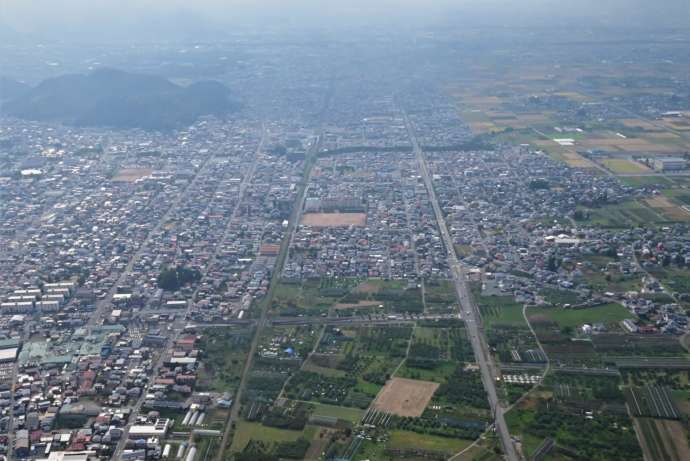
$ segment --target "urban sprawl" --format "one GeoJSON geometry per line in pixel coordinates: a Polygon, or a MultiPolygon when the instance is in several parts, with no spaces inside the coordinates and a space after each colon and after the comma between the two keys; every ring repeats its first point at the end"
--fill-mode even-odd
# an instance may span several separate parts
{"type": "MultiPolygon", "coordinates": [[[[690,300],[690,176],[683,148],[653,152],[585,138],[595,117],[602,126],[642,112],[639,124],[670,126],[687,137],[687,114],[665,100],[602,99],[595,104],[564,94],[519,95],[501,104],[502,93],[490,97],[507,115],[447,86],[442,89],[410,81],[407,86],[389,87],[384,62],[378,76],[323,78],[321,86],[287,80],[293,95],[278,102],[273,92],[262,96],[270,110],[242,112],[226,119],[203,117],[188,127],[170,132],[85,128],[4,118],[0,127],[0,451],[7,459],[62,460],[235,460],[568,459],[641,459],[650,450],[669,450],[667,442],[651,449],[649,430],[666,423],[686,435],[689,361],[686,340],[690,300]],[[545,120],[533,131],[515,121],[538,111],[561,114],[557,124],[545,120]]],[[[606,129],[624,146],[632,137],[618,126],[606,129]]],[[[649,459],[686,459],[687,440],[674,456],[649,459]]]]}

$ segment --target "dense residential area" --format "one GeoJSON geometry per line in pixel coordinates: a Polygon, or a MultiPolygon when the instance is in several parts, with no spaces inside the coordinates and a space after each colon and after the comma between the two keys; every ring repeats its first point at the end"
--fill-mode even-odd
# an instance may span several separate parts
{"type": "Polygon", "coordinates": [[[0,67],[10,75],[0,92],[0,137],[0,460],[70,461],[141,460],[227,461],[612,460],[690,460],[690,65],[683,42],[673,34],[628,41],[625,34],[599,48],[595,35],[573,44],[566,31],[533,31],[543,48],[513,30],[490,33],[496,42],[452,29],[399,31],[383,29],[333,38],[277,40],[271,35],[243,35],[228,41],[147,47],[86,46],[75,56],[63,42],[27,48],[0,45],[0,67]],[[84,96],[68,106],[50,88],[84,96]],[[86,108],[91,118],[119,123],[81,123],[86,108]],[[138,109],[136,116],[121,120],[119,113],[138,109]],[[60,77],[63,68],[82,76],[60,77]],[[119,66],[128,72],[94,70],[119,66]]]}

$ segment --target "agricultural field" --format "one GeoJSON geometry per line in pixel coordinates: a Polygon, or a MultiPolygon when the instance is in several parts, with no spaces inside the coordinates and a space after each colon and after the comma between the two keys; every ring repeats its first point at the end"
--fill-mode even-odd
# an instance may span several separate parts
{"type": "Polygon", "coordinates": [[[689,221],[690,219],[690,213],[676,203],[670,198],[662,195],[658,195],[644,200],[646,204],[659,213],[672,221],[678,222],[689,221]]]}
{"type": "Polygon", "coordinates": [[[331,405],[366,409],[389,379],[396,368],[404,359],[412,333],[412,326],[367,327],[343,329],[329,326],[325,328],[315,351],[304,366],[292,376],[285,390],[285,395],[292,399],[331,405]]]}
{"type": "Polygon", "coordinates": [[[659,210],[653,208],[647,204],[642,200],[632,200],[618,204],[607,205],[597,208],[581,208],[580,211],[585,219],[579,221],[580,223],[599,227],[617,229],[642,226],[653,226],[675,222],[673,218],[662,214],[659,210]]]}
{"type": "Polygon", "coordinates": [[[285,394],[288,398],[306,401],[313,401],[333,405],[338,405],[351,406],[359,408],[367,408],[371,401],[371,396],[363,393],[358,392],[357,387],[358,382],[356,377],[348,375],[341,377],[326,376],[318,373],[301,370],[292,376],[285,390],[285,394]]]}
{"type": "Polygon", "coordinates": [[[238,459],[252,460],[264,455],[274,456],[278,458],[303,459],[319,459],[323,451],[332,444],[347,443],[351,440],[351,429],[359,420],[359,414],[344,408],[314,405],[309,403],[294,401],[285,401],[270,407],[265,406],[259,411],[254,411],[255,405],[252,405],[248,412],[243,412],[244,418],[236,424],[230,451],[237,454],[238,459]]]}
{"type": "Polygon", "coordinates": [[[457,327],[447,328],[448,323],[440,324],[429,322],[420,322],[420,325],[415,328],[410,346],[406,353],[406,359],[395,376],[438,382],[442,383],[451,375],[457,366],[474,362],[474,356],[468,339],[460,321],[457,327]]]}
{"type": "Polygon", "coordinates": [[[350,423],[355,424],[359,423],[364,415],[364,411],[357,408],[337,406],[319,403],[309,403],[313,410],[312,414],[315,416],[324,416],[330,418],[334,418],[350,422],[350,423]]]}
{"type": "Polygon", "coordinates": [[[547,288],[540,291],[539,295],[543,296],[544,300],[548,303],[556,305],[561,306],[568,304],[572,305],[577,304],[580,300],[580,296],[576,292],[568,290],[560,289],[547,288]]]}
{"type": "Polygon", "coordinates": [[[443,453],[447,456],[457,453],[469,446],[471,442],[467,440],[449,438],[445,437],[431,436],[427,434],[420,434],[409,431],[395,430],[390,432],[390,437],[386,445],[386,449],[409,450],[413,450],[420,449],[425,451],[429,451],[443,453]]]}
{"type": "MultiPolygon", "coordinates": [[[[637,337],[625,335],[619,325],[623,319],[633,318],[629,311],[619,304],[612,303],[590,308],[543,308],[529,307],[528,312],[530,322],[546,354],[552,363],[559,366],[592,367],[603,367],[618,350],[630,353],[637,351],[652,352],[660,344],[667,345],[667,341],[640,338],[639,345],[629,348],[624,345],[638,344],[637,337]],[[583,336],[580,329],[585,324],[603,326],[607,333],[598,333],[591,336],[583,336]]],[[[668,351],[677,351],[679,347],[675,346],[668,351]]]]}
{"type": "Polygon", "coordinates": [[[521,446],[524,455],[531,456],[548,436],[554,440],[555,444],[548,459],[559,459],[562,454],[567,459],[582,457],[588,459],[629,459],[623,457],[623,451],[629,451],[630,459],[640,459],[643,453],[649,459],[685,459],[688,452],[687,432],[682,422],[678,421],[685,409],[690,407],[687,403],[690,390],[687,371],[651,369],[639,370],[624,370],[618,375],[611,369],[604,374],[594,371],[589,373],[561,371],[557,368],[546,377],[541,387],[508,413],[507,420],[512,432],[522,441],[521,446]]]}
{"type": "Polygon", "coordinates": [[[559,308],[546,308],[530,307],[527,311],[530,322],[547,321],[554,322],[561,328],[575,328],[580,327],[584,324],[590,324],[601,323],[615,329],[620,321],[633,317],[631,313],[621,305],[616,303],[610,303],[594,307],[573,309],[559,308]]]}
{"type": "Polygon", "coordinates": [[[320,280],[308,280],[300,284],[294,283],[281,283],[276,286],[274,298],[271,305],[272,310],[282,316],[295,316],[300,315],[315,316],[327,313],[339,303],[347,302],[348,296],[360,282],[354,279],[344,279],[324,278],[320,280]]]}
{"type": "Polygon", "coordinates": [[[620,375],[614,373],[606,375],[555,372],[547,376],[543,384],[552,390],[554,400],[565,406],[571,405],[578,406],[586,405],[592,408],[601,410],[613,407],[621,407],[625,402],[625,397],[621,388],[622,380],[620,375]]]}
{"type": "MultiPolygon", "coordinates": [[[[650,120],[624,112],[617,117],[609,117],[604,121],[579,114],[573,117],[573,107],[591,104],[604,103],[614,96],[619,98],[636,97],[640,88],[622,86],[618,77],[596,79],[593,84],[591,65],[584,69],[572,65],[568,74],[543,78],[529,77],[536,69],[517,67],[501,73],[484,66],[485,77],[448,86],[447,93],[456,101],[459,116],[468,124],[473,133],[499,141],[526,144],[545,151],[553,158],[563,162],[574,168],[583,168],[594,172],[604,168],[615,174],[643,174],[649,172],[648,167],[626,158],[607,157],[599,165],[578,153],[588,150],[633,155],[643,152],[653,155],[670,155],[690,149],[690,141],[680,133],[687,132],[687,122],[682,118],[666,118],[650,120]],[[573,139],[573,144],[563,145],[553,140],[573,139]],[[501,92],[494,91],[500,86],[501,92]]],[[[548,70],[544,68],[536,71],[547,74],[548,70]]],[[[629,72],[645,72],[641,68],[629,72]]],[[[651,87],[643,90],[651,93],[651,87]]]]}
{"type": "Polygon", "coordinates": [[[454,284],[449,280],[432,279],[425,282],[425,287],[424,300],[427,312],[436,312],[445,313],[457,309],[457,296],[454,284]]]}
{"type": "Polygon", "coordinates": [[[457,455],[454,459],[457,461],[501,461],[501,457],[499,443],[494,435],[487,434],[480,439],[477,443],[464,449],[462,453],[457,455]]]}
{"type": "Polygon", "coordinates": [[[683,293],[690,292],[690,272],[689,268],[670,265],[666,267],[656,266],[650,269],[650,272],[659,280],[662,285],[670,290],[669,291],[683,293]]]}
{"type": "Polygon", "coordinates": [[[623,380],[628,385],[624,389],[625,397],[630,411],[634,418],[643,451],[652,459],[663,459],[674,460],[687,459],[689,453],[687,428],[683,422],[687,417],[690,411],[690,386],[688,370],[652,369],[634,370],[628,369],[623,371],[623,380]]]}
{"type": "Polygon", "coordinates": [[[228,392],[234,392],[238,387],[250,347],[251,340],[254,333],[252,329],[233,327],[225,328],[211,328],[204,330],[200,333],[201,338],[199,346],[204,354],[199,371],[199,376],[196,388],[203,391],[228,392]]]}
{"type": "Polygon", "coordinates": [[[289,430],[270,427],[265,426],[259,423],[241,421],[237,423],[230,452],[238,452],[244,450],[251,441],[257,441],[269,444],[275,444],[283,442],[294,442],[301,438],[309,438],[313,434],[314,428],[309,428],[305,431],[289,430]]]}
{"type": "Polygon", "coordinates": [[[310,325],[291,327],[276,327],[266,328],[259,339],[256,356],[248,376],[247,388],[243,395],[243,403],[246,415],[251,419],[258,419],[266,407],[272,405],[282,392],[288,378],[294,373],[298,372],[304,360],[313,348],[317,338],[317,330],[310,325]]]}
{"type": "Polygon", "coordinates": [[[474,286],[473,291],[474,300],[479,307],[484,325],[488,328],[496,325],[509,326],[526,326],[525,320],[522,311],[522,305],[515,302],[512,296],[483,296],[478,288],[474,286]]]}
{"type": "Polygon", "coordinates": [[[688,447],[687,432],[681,423],[677,421],[662,420],[647,418],[636,418],[635,422],[638,432],[641,436],[641,446],[648,459],[659,460],[679,461],[690,459],[690,448],[688,447]]]}
{"type": "Polygon", "coordinates": [[[620,460],[642,460],[642,453],[633,428],[633,422],[627,415],[608,411],[595,411],[590,419],[580,410],[572,409],[565,405],[549,405],[541,395],[524,401],[512,409],[505,417],[512,433],[520,439],[522,453],[527,457],[532,455],[548,436],[555,441],[557,450],[563,450],[576,459],[584,459],[601,461],[620,460]]]}
{"type": "Polygon", "coordinates": [[[680,413],[675,406],[671,393],[670,388],[659,386],[646,386],[644,387],[631,387],[626,389],[625,393],[629,408],[632,414],[637,417],[647,417],[667,419],[680,419],[680,413]]]}
{"type": "Polygon", "coordinates": [[[592,336],[592,340],[595,350],[600,354],[622,356],[620,355],[641,356],[681,356],[686,353],[685,349],[681,346],[680,341],[675,337],[667,335],[643,335],[627,334],[620,332],[612,333],[599,333],[592,336]]]}
{"type": "MultiPolygon", "coordinates": [[[[383,312],[389,312],[420,313],[424,311],[424,302],[421,289],[416,286],[409,286],[406,282],[398,280],[389,280],[371,279],[360,283],[344,301],[352,301],[360,303],[366,302],[374,304],[377,306],[383,305],[383,312]]],[[[438,296],[440,300],[444,300],[448,302],[453,302],[445,287],[441,286],[433,296],[438,296]]]]}
{"type": "Polygon", "coordinates": [[[488,344],[493,350],[499,362],[504,363],[519,363],[542,364],[546,362],[546,358],[539,348],[535,338],[531,331],[525,326],[495,325],[488,329],[486,334],[488,344]]]}
{"type": "Polygon", "coordinates": [[[661,188],[671,187],[674,183],[672,180],[664,176],[623,176],[618,179],[624,184],[633,187],[642,187],[655,186],[661,188]]]}
{"type": "MultiPolygon", "coordinates": [[[[323,278],[319,280],[307,280],[301,283],[293,283],[283,282],[277,285],[271,307],[274,312],[282,316],[317,316],[329,313],[344,317],[359,315],[369,315],[393,312],[410,313],[422,313],[424,309],[424,301],[421,288],[414,286],[408,286],[404,281],[373,279],[363,281],[351,278],[323,278]]],[[[430,285],[430,304],[434,310],[446,312],[454,306],[455,296],[446,281],[437,281],[430,285]]]]}
{"type": "MultiPolygon", "coordinates": [[[[544,288],[537,295],[537,307],[527,307],[526,314],[538,338],[533,337],[523,317],[523,306],[515,302],[504,286],[474,289],[474,297],[480,310],[489,346],[504,375],[539,374],[547,360],[537,342],[537,338],[550,362],[549,375],[506,415],[512,433],[519,438],[522,455],[529,460],[544,445],[551,450],[543,459],[634,460],[690,459],[686,423],[690,410],[687,344],[671,334],[659,334],[665,320],[658,321],[658,305],[648,317],[641,307],[639,318],[624,306],[610,300],[626,299],[625,304],[635,305],[633,292],[656,303],[681,305],[662,308],[677,313],[681,326],[675,333],[685,330],[684,312],[690,307],[690,273],[684,260],[685,254],[670,235],[686,235],[685,223],[690,222],[689,177],[652,170],[652,162],[658,156],[683,156],[690,148],[687,114],[665,117],[651,114],[647,102],[676,85],[638,64],[625,64],[625,72],[601,65],[571,63],[567,72],[551,72],[548,66],[516,65],[501,70],[477,64],[483,78],[467,79],[447,87],[447,93],[456,101],[459,115],[479,139],[527,144],[574,168],[587,170],[591,175],[627,185],[617,202],[601,205],[600,200],[582,201],[572,216],[577,228],[595,227],[603,235],[649,233],[651,241],[641,250],[623,237],[608,250],[602,249],[572,257],[574,250],[557,262],[559,275],[572,272],[575,290],[544,288]],[[642,326],[657,325],[641,334],[627,333],[620,325],[624,319],[635,319],[642,326]],[[592,293],[602,295],[605,305],[591,306],[592,293]],[[580,329],[585,323],[596,327],[591,334],[580,329]],[[641,268],[629,253],[636,247],[641,268]]],[[[456,251],[465,259],[481,265],[491,255],[477,253],[467,240],[456,251]]],[[[534,221],[546,228],[557,222],[567,229],[560,215],[534,221]]],[[[512,402],[524,391],[510,386],[501,388],[512,402]]],[[[442,401],[443,385],[436,391],[429,408],[442,401]]],[[[499,272],[501,263],[494,261],[487,270],[499,272]]],[[[467,381],[454,376],[449,382],[467,381]]],[[[439,345],[429,340],[430,349],[439,345]]]]}
{"type": "Polygon", "coordinates": [[[609,292],[619,292],[624,293],[630,291],[639,291],[642,285],[642,276],[631,271],[625,272],[620,271],[619,261],[613,257],[602,255],[595,255],[584,258],[579,268],[582,273],[583,281],[593,290],[600,293],[609,292]]]}
{"type": "Polygon", "coordinates": [[[474,287],[473,291],[475,301],[479,306],[486,333],[487,341],[494,352],[496,359],[502,363],[528,363],[537,365],[545,363],[546,358],[537,345],[535,337],[529,329],[523,314],[523,306],[515,301],[511,296],[482,296],[478,288],[474,287]]]}
{"type": "MultiPolygon", "coordinates": [[[[417,449],[415,456],[451,456],[467,446],[486,430],[490,414],[481,378],[473,363],[473,353],[461,321],[446,323],[419,320],[417,325],[393,325],[382,327],[325,327],[313,354],[302,364],[303,353],[297,350],[298,340],[311,337],[309,327],[269,329],[260,341],[259,351],[276,351],[279,357],[257,356],[247,391],[251,396],[244,403],[232,450],[242,456],[300,450],[316,459],[316,454],[325,451],[344,457],[352,453],[372,459],[393,459],[417,449]],[[366,423],[378,444],[352,437],[351,430],[366,423]],[[406,440],[419,439],[413,448],[400,437],[407,434],[406,440]],[[293,357],[281,353],[288,345],[293,349],[293,357]],[[434,379],[412,378],[413,374],[428,375],[434,379]]],[[[388,283],[376,283],[371,292],[377,292],[381,287],[398,288],[388,283]]]]}
{"type": "Polygon", "coordinates": [[[318,333],[316,328],[310,325],[301,325],[297,326],[274,326],[264,330],[259,342],[258,349],[258,353],[262,358],[269,359],[275,359],[300,362],[304,360],[312,350],[318,338],[318,333]]]}
{"type": "Polygon", "coordinates": [[[605,158],[600,160],[601,164],[606,168],[615,174],[622,174],[645,173],[650,171],[649,167],[633,160],[622,158],[605,158]]]}

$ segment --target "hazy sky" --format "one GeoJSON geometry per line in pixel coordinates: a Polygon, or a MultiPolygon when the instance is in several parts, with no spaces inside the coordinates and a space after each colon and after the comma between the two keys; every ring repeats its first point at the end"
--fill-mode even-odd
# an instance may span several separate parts
{"type": "Polygon", "coordinates": [[[240,27],[260,28],[265,27],[311,28],[359,25],[382,26],[396,24],[415,25],[444,24],[506,26],[548,26],[563,23],[589,25],[644,26],[654,25],[690,27],[690,0],[0,0],[0,27],[24,33],[37,34],[47,37],[63,37],[101,39],[109,36],[174,38],[178,35],[214,34],[240,27]]]}

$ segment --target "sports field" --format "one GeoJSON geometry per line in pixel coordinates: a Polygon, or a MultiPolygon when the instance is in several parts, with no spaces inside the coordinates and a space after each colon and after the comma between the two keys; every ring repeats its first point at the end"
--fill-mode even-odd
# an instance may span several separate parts
{"type": "Polygon", "coordinates": [[[305,213],[302,218],[301,224],[316,227],[345,227],[354,226],[361,227],[366,225],[366,213],[305,213]]]}
{"type": "Polygon", "coordinates": [[[438,383],[404,378],[391,378],[380,391],[373,404],[374,408],[381,411],[402,416],[417,417],[421,416],[439,385],[438,383]]]}
{"type": "Polygon", "coordinates": [[[120,169],[117,173],[112,180],[115,182],[134,182],[144,177],[151,175],[152,171],[151,169],[143,168],[127,168],[125,169],[120,169]]]}

